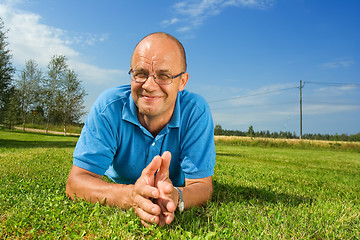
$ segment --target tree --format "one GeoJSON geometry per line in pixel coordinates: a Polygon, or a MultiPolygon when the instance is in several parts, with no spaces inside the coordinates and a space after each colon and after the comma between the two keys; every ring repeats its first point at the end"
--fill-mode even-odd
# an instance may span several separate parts
{"type": "Polygon", "coordinates": [[[253,126],[251,125],[248,130],[248,136],[253,137],[255,133],[253,129],[253,126]]]}
{"type": "Polygon", "coordinates": [[[85,114],[84,109],[85,108],[84,103],[84,96],[87,94],[81,85],[81,81],[78,78],[76,73],[72,70],[67,70],[61,89],[61,94],[58,99],[57,103],[62,105],[60,107],[62,113],[64,130],[64,135],[66,135],[66,129],[67,123],[74,122],[79,122],[81,117],[85,114]]]}
{"type": "Polygon", "coordinates": [[[20,95],[18,90],[17,90],[14,86],[9,89],[9,96],[10,96],[6,105],[6,110],[5,112],[3,121],[5,125],[6,125],[11,129],[14,125],[18,123],[21,118],[21,107],[20,109],[21,104],[20,95]]]}
{"type": "Polygon", "coordinates": [[[46,133],[48,132],[49,124],[52,114],[55,115],[56,98],[59,98],[61,85],[64,80],[65,76],[68,66],[66,62],[67,61],[66,57],[62,55],[58,56],[54,55],[50,61],[48,65],[48,77],[44,79],[43,84],[43,100],[42,104],[44,111],[47,120],[46,133]]]}
{"type": "Polygon", "coordinates": [[[223,135],[223,130],[221,126],[222,125],[217,124],[214,129],[214,135],[223,135]]]}
{"type": "Polygon", "coordinates": [[[23,131],[25,131],[26,118],[30,112],[38,107],[39,101],[40,83],[42,79],[42,73],[38,66],[34,60],[30,60],[25,63],[25,69],[22,70],[20,80],[17,81],[17,87],[19,91],[20,95],[22,113],[23,127],[23,131]]]}
{"type": "Polygon", "coordinates": [[[6,103],[8,103],[11,96],[11,86],[13,74],[15,73],[15,69],[12,65],[11,60],[12,56],[9,49],[7,49],[8,45],[6,41],[6,35],[7,31],[4,31],[4,24],[1,18],[0,19],[0,121],[3,121],[4,119],[6,109],[6,103]]]}

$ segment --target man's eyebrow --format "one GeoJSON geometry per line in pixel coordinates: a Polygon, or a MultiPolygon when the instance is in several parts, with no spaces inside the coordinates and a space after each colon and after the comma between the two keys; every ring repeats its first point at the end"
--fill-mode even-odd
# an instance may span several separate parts
{"type": "Polygon", "coordinates": [[[133,69],[136,71],[148,72],[148,70],[144,68],[140,67],[140,68],[133,69]]]}
{"type": "Polygon", "coordinates": [[[157,70],[156,72],[161,73],[168,73],[172,72],[168,69],[159,69],[161,70],[157,70]]]}

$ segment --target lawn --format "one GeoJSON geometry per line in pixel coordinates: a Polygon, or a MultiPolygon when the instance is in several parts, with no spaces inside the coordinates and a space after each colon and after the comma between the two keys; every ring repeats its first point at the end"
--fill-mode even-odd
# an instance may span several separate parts
{"type": "Polygon", "coordinates": [[[37,239],[41,238],[56,239],[92,239],[96,238],[111,239],[289,239],[360,239],[360,151],[347,151],[336,148],[308,148],[275,147],[269,143],[265,146],[233,144],[226,142],[218,142],[216,146],[217,158],[214,179],[214,194],[212,200],[205,207],[195,208],[176,214],[176,218],[170,226],[145,228],[140,223],[133,210],[124,211],[120,209],[68,199],[65,194],[66,179],[72,164],[72,154],[77,137],[54,136],[30,133],[11,132],[0,130],[0,227],[0,239],[37,239]]]}

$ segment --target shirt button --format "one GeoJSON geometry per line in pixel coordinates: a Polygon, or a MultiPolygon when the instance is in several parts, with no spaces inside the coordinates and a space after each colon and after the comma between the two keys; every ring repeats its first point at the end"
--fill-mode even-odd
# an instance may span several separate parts
{"type": "Polygon", "coordinates": [[[155,146],[155,142],[154,142],[150,145],[155,146]]]}

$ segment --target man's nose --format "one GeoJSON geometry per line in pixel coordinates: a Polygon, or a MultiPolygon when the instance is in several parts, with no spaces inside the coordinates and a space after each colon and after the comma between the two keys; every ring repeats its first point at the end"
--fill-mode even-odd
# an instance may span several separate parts
{"type": "Polygon", "coordinates": [[[142,86],[143,88],[147,90],[151,90],[157,88],[158,86],[159,85],[155,82],[155,78],[157,78],[153,75],[149,75],[147,79],[142,86]]]}

